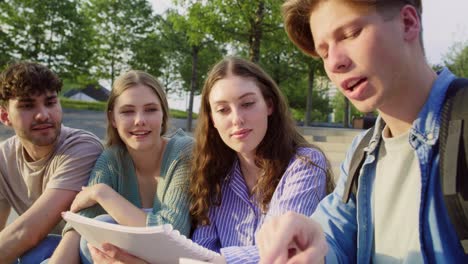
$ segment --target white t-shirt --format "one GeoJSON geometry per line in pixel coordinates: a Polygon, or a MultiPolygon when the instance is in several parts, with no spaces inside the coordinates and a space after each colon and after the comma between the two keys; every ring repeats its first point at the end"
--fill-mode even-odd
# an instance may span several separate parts
{"type": "Polygon", "coordinates": [[[376,171],[376,175],[372,195],[372,207],[374,226],[374,248],[373,263],[423,263],[420,247],[419,234],[419,216],[421,189],[421,179],[418,159],[414,150],[409,143],[409,131],[406,133],[397,137],[391,138],[385,136],[388,132],[388,127],[385,127],[382,136],[383,139],[380,146],[376,171]]]}

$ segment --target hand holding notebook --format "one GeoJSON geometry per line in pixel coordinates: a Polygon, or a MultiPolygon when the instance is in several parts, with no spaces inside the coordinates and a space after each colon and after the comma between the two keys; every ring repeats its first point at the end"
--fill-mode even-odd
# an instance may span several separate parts
{"type": "Polygon", "coordinates": [[[92,245],[98,248],[104,243],[110,243],[126,251],[127,252],[148,262],[161,264],[168,263],[178,263],[180,258],[188,258],[203,261],[211,261],[220,255],[215,252],[204,248],[182,235],[169,224],[160,226],[142,227],[132,227],[115,224],[107,223],[81,216],[71,212],[65,212],[62,215],[65,220],[92,245]]]}

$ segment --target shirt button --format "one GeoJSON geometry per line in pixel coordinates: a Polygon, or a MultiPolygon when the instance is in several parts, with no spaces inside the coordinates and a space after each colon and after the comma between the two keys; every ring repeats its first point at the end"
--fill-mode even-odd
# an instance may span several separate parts
{"type": "Polygon", "coordinates": [[[432,133],[429,133],[427,136],[428,141],[429,140],[432,140],[434,137],[432,133]]]}

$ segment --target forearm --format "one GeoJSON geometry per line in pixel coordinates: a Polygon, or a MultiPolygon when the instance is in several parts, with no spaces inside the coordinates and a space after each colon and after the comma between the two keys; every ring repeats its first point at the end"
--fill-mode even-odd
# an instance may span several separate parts
{"type": "Polygon", "coordinates": [[[30,232],[31,230],[17,220],[9,225],[2,231],[0,233],[0,263],[12,263],[20,256],[25,252],[36,245],[46,234],[37,236],[37,235],[30,232]]]}
{"type": "Polygon", "coordinates": [[[48,263],[51,264],[58,263],[62,263],[67,262],[65,263],[75,264],[73,263],[79,264],[80,262],[79,250],[80,244],[80,235],[76,231],[72,230],[65,233],[62,239],[51,258],[48,263]]]}
{"type": "Polygon", "coordinates": [[[52,229],[60,222],[61,218],[60,213],[68,209],[71,202],[77,193],[73,191],[54,189],[47,189],[34,203],[27,211],[20,216],[11,224],[6,227],[0,234],[0,258],[0,263],[12,263],[15,258],[21,255],[28,250],[34,247],[47,236],[52,229]]]}
{"type": "Polygon", "coordinates": [[[132,226],[146,226],[146,213],[142,210],[131,203],[123,197],[110,187],[104,184],[100,184],[99,188],[96,192],[95,199],[108,214],[121,225],[132,226]]]}

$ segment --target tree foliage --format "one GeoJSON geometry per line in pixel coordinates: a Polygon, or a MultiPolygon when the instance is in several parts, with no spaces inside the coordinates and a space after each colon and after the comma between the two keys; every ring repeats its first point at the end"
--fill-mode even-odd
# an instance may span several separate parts
{"type": "Polygon", "coordinates": [[[468,42],[462,43],[464,42],[457,42],[452,46],[450,51],[445,60],[445,65],[456,75],[460,77],[463,77],[468,78],[468,42]]]}
{"type": "Polygon", "coordinates": [[[190,92],[188,111],[187,130],[192,130],[192,117],[194,96],[200,93],[204,78],[212,64],[221,58],[224,53],[223,45],[215,40],[214,36],[210,34],[208,28],[211,24],[213,19],[207,6],[200,2],[194,2],[186,8],[184,13],[180,14],[176,8],[168,11],[165,18],[160,20],[160,31],[166,43],[166,57],[170,65],[174,68],[176,73],[180,78],[181,89],[176,90],[190,92]]]}
{"type": "MultiPolygon", "coordinates": [[[[334,110],[334,118],[335,122],[340,123],[346,122],[345,121],[345,114],[347,113],[345,110],[345,101],[346,99],[342,93],[338,92],[334,97],[332,101],[333,106],[334,110]]],[[[365,115],[356,108],[355,109],[354,105],[350,104],[350,118],[349,122],[350,122],[355,118],[362,117],[365,115]]]]}
{"type": "Polygon", "coordinates": [[[144,0],[89,0],[85,6],[86,15],[92,20],[95,32],[94,44],[96,48],[96,63],[94,69],[99,77],[105,79],[110,79],[112,84],[116,77],[124,70],[128,69],[131,61],[136,65],[138,65],[137,61],[131,59],[135,56],[132,48],[140,46],[147,48],[147,46],[141,44],[141,40],[147,38],[149,33],[154,29],[153,24],[153,19],[152,8],[148,1],[144,0]]]}
{"type": "Polygon", "coordinates": [[[82,14],[81,1],[75,0],[6,0],[0,2],[0,46],[1,50],[0,61],[3,64],[10,60],[33,60],[46,64],[64,77],[68,77],[87,73],[89,69],[93,51],[91,43],[92,34],[89,20],[82,14]]]}
{"type": "Polygon", "coordinates": [[[174,0],[172,7],[161,14],[153,14],[149,0],[0,0],[0,68],[13,59],[24,59],[42,62],[60,74],[66,85],[73,88],[99,80],[108,80],[111,84],[118,74],[128,69],[139,69],[154,75],[164,83],[167,93],[190,93],[189,113],[193,110],[193,97],[199,94],[208,71],[217,61],[227,54],[241,56],[261,65],[278,84],[288,99],[291,107],[297,109],[296,113],[302,113],[306,110],[305,118],[309,121],[323,121],[330,110],[325,88],[316,80],[325,75],[320,61],[315,61],[301,53],[288,39],[283,27],[280,11],[281,0],[174,0]]]}

